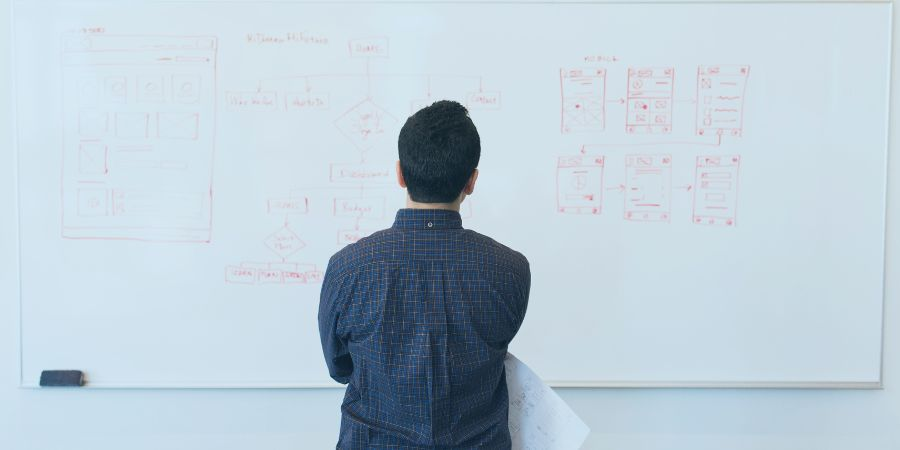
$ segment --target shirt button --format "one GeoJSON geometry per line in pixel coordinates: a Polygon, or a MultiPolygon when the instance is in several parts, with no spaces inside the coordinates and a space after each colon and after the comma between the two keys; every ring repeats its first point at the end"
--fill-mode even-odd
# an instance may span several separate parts
{"type": "Polygon", "coordinates": [[[428,222],[426,226],[429,228],[433,227],[433,223],[432,222],[428,222]]]}

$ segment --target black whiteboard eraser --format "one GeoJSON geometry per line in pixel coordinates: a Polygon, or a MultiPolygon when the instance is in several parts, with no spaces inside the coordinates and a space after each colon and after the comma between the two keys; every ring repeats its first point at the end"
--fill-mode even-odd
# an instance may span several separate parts
{"type": "Polygon", "coordinates": [[[82,371],[74,370],[44,370],[41,374],[39,386],[44,387],[80,387],[84,385],[84,375],[82,371]]]}

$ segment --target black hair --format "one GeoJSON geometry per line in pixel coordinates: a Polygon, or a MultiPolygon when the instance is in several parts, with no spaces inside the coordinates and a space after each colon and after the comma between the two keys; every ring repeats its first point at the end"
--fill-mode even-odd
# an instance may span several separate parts
{"type": "Polygon", "coordinates": [[[408,118],[400,132],[398,142],[400,166],[411,200],[422,203],[450,203],[457,199],[472,174],[478,165],[480,157],[480,138],[476,128],[464,106],[454,101],[442,100],[420,110],[408,118]]]}

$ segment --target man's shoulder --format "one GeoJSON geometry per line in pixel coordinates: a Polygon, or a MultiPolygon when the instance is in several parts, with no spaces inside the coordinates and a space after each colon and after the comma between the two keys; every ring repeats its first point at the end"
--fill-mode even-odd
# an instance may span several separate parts
{"type": "Polygon", "coordinates": [[[529,267],[528,259],[520,252],[486,235],[477,232],[473,230],[464,230],[469,241],[476,248],[480,249],[490,256],[498,263],[509,266],[509,268],[518,271],[527,271],[529,267]]]}
{"type": "MultiPolygon", "coordinates": [[[[329,261],[328,269],[336,274],[348,271],[375,262],[385,262],[391,255],[400,254],[405,248],[404,234],[395,229],[390,228],[377,231],[348,245],[333,255],[329,261]]],[[[518,274],[529,272],[529,263],[527,259],[522,253],[507,246],[488,236],[469,229],[461,229],[459,237],[456,241],[457,250],[464,250],[468,253],[477,256],[477,260],[495,265],[501,266],[518,274]]]]}
{"type": "Polygon", "coordinates": [[[349,268],[372,261],[388,239],[391,229],[390,228],[377,231],[354,242],[349,244],[334,254],[330,259],[328,265],[328,270],[337,273],[341,272],[349,268]]]}

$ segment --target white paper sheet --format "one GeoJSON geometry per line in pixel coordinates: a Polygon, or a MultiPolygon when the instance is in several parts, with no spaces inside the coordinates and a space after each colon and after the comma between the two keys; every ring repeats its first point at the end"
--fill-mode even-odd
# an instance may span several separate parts
{"type": "Polygon", "coordinates": [[[512,450],[575,450],[579,449],[590,431],[588,427],[549,386],[544,383],[531,369],[513,355],[508,353],[505,363],[510,406],[509,411],[509,427],[512,439],[512,450]]]}

